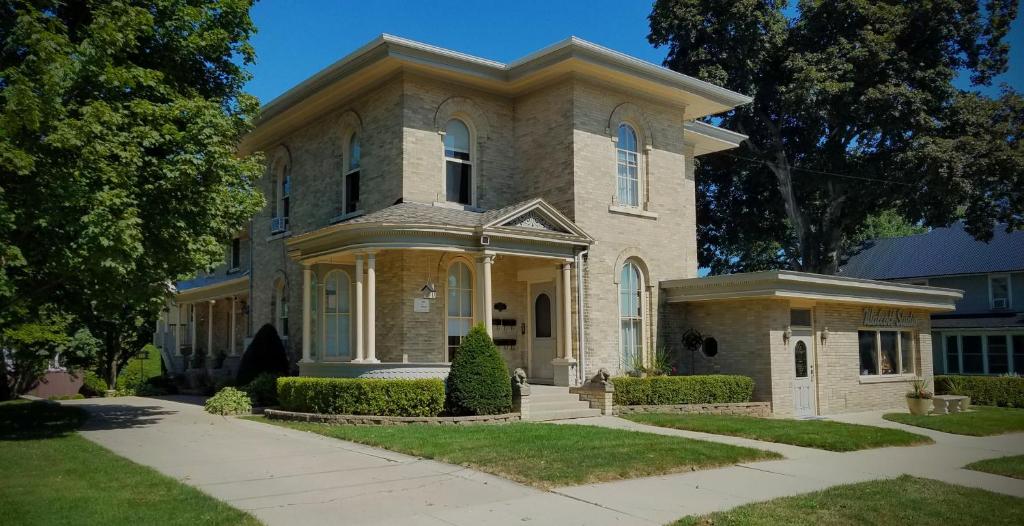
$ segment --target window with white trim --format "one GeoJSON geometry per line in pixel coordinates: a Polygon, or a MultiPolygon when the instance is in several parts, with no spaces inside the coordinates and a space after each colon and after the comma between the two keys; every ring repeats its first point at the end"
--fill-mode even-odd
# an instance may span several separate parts
{"type": "Polygon", "coordinates": [[[467,205],[473,204],[473,175],[474,163],[470,130],[466,123],[458,119],[452,119],[447,122],[444,136],[445,178],[445,193],[447,201],[467,205]]]}
{"type": "Polygon", "coordinates": [[[949,374],[987,374],[996,375],[1012,373],[1024,375],[1024,332],[1016,333],[951,333],[945,332],[936,341],[936,345],[943,345],[940,355],[945,363],[937,363],[935,368],[949,374]]]}
{"type": "Polygon", "coordinates": [[[272,173],[271,184],[271,233],[277,233],[285,231],[288,226],[288,220],[290,208],[290,192],[291,188],[290,169],[289,164],[283,161],[279,161],[276,165],[272,173]]]}
{"type": "Polygon", "coordinates": [[[858,333],[860,376],[868,376],[913,375],[916,370],[916,348],[912,332],[908,331],[884,330],[860,330],[858,333]]]}
{"type": "Polygon", "coordinates": [[[473,284],[472,275],[468,265],[461,261],[456,261],[449,267],[447,279],[447,316],[446,323],[447,345],[448,352],[447,361],[452,361],[463,338],[469,332],[473,321],[473,284]]]}
{"type": "Polygon", "coordinates": [[[275,283],[274,290],[273,317],[276,324],[276,328],[281,338],[288,338],[288,300],[287,285],[283,278],[278,278],[275,283]]]}
{"type": "Polygon", "coordinates": [[[360,190],[361,152],[361,144],[360,139],[357,133],[353,133],[349,139],[347,156],[343,178],[343,213],[348,214],[356,212],[359,208],[360,190]]]}
{"type": "Polygon", "coordinates": [[[995,310],[1011,309],[1010,279],[1009,275],[989,275],[989,282],[990,307],[995,310]]]}
{"type": "Polygon", "coordinates": [[[640,195],[641,189],[639,171],[639,154],[637,134],[634,128],[628,124],[622,123],[618,126],[616,145],[617,171],[617,187],[616,202],[620,205],[630,207],[640,207],[641,201],[640,195]]]}
{"type": "Polygon", "coordinates": [[[240,243],[241,239],[237,237],[232,239],[230,248],[229,271],[236,271],[240,269],[241,249],[240,243]]]}
{"type": "Polygon", "coordinates": [[[643,280],[639,267],[632,261],[627,261],[623,266],[620,272],[619,291],[620,323],[620,355],[624,370],[631,370],[643,360],[643,304],[642,300],[643,280]]]}
{"type": "Polygon", "coordinates": [[[337,360],[351,357],[351,301],[351,279],[346,272],[339,270],[333,270],[327,274],[324,280],[324,299],[322,308],[323,354],[325,360],[337,360]]]}

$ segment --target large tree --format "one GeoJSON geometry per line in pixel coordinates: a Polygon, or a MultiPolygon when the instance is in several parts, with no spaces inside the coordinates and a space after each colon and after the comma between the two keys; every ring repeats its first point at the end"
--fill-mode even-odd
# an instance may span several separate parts
{"type": "MultiPolygon", "coordinates": [[[[225,243],[263,203],[253,184],[261,171],[259,159],[236,157],[236,142],[248,131],[259,104],[241,90],[248,77],[244,67],[255,59],[249,40],[255,29],[249,15],[251,0],[0,0],[0,227],[0,293],[19,305],[19,312],[36,312],[42,304],[72,316],[75,324],[84,325],[102,344],[99,367],[113,387],[119,369],[140,347],[139,342],[169,294],[169,284],[223,259],[225,243]]],[[[18,322],[17,317],[0,313],[0,321],[18,322]]]]}
{"type": "Polygon", "coordinates": [[[978,239],[989,239],[996,221],[1010,229],[1024,226],[1024,156],[1020,140],[1024,111],[1020,96],[1007,90],[996,100],[955,88],[954,79],[967,76],[974,85],[986,85],[1007,69],[1008,46],[1004,39],[1017,11],[1017,1],[934,0],[930,1],[804,0],[793,5],[773,0],[656,0],[650,19],[652,45],[668,45],[667,67],[752,96],[755,101],[715,119],[715,123],[750,136],[739,149],[701,158],[697,172],[700,263],[718,273],[781,267],[834,274],[844,246],[857,236],[868,218],[893,209],[911,222],[937,227],[962,217],[978,239]]]}

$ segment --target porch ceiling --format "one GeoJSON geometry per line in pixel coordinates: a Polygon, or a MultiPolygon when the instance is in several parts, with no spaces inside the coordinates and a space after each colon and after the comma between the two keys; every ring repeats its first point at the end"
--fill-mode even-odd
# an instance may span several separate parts
{"type": "Polygon", "coordinates": [[[287,243],[290,257],[297,260],[305,260],[344,251],[387,249],[426,249],[480,252],[485,250],[498,253],[560,258],[572,258],[576,248],[589,246],[594,240],[562,214],[539,198],[484,212],[417,203],[400,203],[384,209],[291,238],[287,243]]]}

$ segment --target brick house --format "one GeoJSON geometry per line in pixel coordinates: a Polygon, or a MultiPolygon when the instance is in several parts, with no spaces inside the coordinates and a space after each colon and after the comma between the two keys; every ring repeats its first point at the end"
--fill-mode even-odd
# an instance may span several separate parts
{"type": "MultiPolygon", "coordinates": [[[[732,358],[753,352],[759,373],[757,398],[774,402],[778,414],[793,414],[791,340],[774,341],[788,329],[790,308],[814,308],[815,316],[860,319],[855,306],[910,307],[915,324],[927,324],[928,316],[914,313],[949,309],[956,291],[792,274],[787,279],[810,283],[815,293],[798,298],[739,293],[712,299],[702,291],[720,281],[697,279],[694,159],[739,145],[746,137],[696,120],[749,102],[742,95],[572,37],[506,65],[392,36],[381,36],[266,105],[254,131],[239,146],[242,155],[261,152],[267,157],[267,175],[258,183],[269,204],[227,251],[229,263],[208,275],[183,284],[157,331],[172,361],[182,346],[224,347],[229,368],[245,344],[240,336],[271,322],[282,336],[300,375],[361,377],[444,376],[462,335],[475,323],[484,323],[500,348],[509,368],[524,368],[534,383],[577,386],[602,368],[619,375],[650,359],[656,348],[678,350],[679,332],[700,325],[710,335],[727,330],[730,336],[750,332],[734,352],[724,331],[717,357],[707,357],[706,369],[745,373],[747,365],[732,358]],[[765,318],[760,325],[741,323],[730,304],[765,318]],[[835,285],[845,293],[835,309],[827,308],[835,285]]],[[[913,369],[901,371],[899,381],[931,373],[927,327],[913,327],[913,369]]],[[[866,400],[841,405],[823,402],[831,399],[828,388],[816,388],[816,414],[882,403],[876,388],[846,390],[866,400]]],[[[717,286],[735,290],[727,279],[717,286]]]]}

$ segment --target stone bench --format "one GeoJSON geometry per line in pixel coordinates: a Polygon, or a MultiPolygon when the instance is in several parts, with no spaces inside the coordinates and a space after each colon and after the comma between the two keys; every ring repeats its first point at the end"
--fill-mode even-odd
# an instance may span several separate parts
{"type": "Polygon", "coordinates": [[[938,414],[945,414],[961,412],[966,410],[969,398],[961,395],[937,395],[933,397],[933,413],[938,414]]]}

